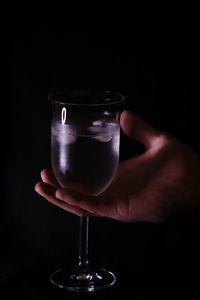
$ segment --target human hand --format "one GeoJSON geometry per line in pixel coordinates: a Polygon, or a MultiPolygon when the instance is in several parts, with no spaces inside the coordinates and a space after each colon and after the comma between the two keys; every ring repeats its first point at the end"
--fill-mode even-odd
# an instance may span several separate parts
{"type": "Polygon", "coordinates": [[[35,188],[38,193],[50,202],[63,209],[79,216],[88,215],[100,216],[115,219],[120,221],[131,222],[141,221],[156,222],[178,217],[200,216],[200,157],[190,148],[173,137],[154,128],[143,119],[128,111],[123,111],[120,117],[120,125],[125,134],[132,138],[137,140],[146,147],[145,152],[119,164],[115,178],[105,192],[98,196],[89,196],[79,193],[74,190],[61,188],[57,182],[51,170],[46,169],[41,172],[42,182],[37,183],[35,188]]]}

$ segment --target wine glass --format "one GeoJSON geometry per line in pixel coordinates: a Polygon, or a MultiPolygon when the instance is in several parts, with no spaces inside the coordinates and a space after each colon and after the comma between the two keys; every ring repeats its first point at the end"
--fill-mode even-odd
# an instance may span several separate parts
{"type": "MultiPolygon", "coordinates": [[[[123,96],[117,93],[112,93],[108,91],[85,91],[75,90],[64,94],[50,94],[48,98],[51,102],[52,106],[51,147],[51,156],[52,168],[56,178],[61,187],[72,189],[84,194],[96,196],[102,193],[111,183],[115,175],[118,166],[119,156],[120,126],[117,118],[121,104],[125,100],[123,96]]],[[[115,275],[111,272],[103,268],[95,269],[89,261],[88,254],[88,240],[89,216],[80,217],[79,250],[79,255],[76,266],[69,268],[64,268],[57,270],[50,275],[50,281],[57,287],[76,292],[92,292],[110,287],[115,283],[116,279],[115,275]]]]}

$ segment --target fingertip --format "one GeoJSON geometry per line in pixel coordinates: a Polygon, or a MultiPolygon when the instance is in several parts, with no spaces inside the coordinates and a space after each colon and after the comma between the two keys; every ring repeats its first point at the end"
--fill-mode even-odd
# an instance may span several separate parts
{"type": "Polygon", "coordinates": [[[125,110],[121,113],[120,118],[120,125],[125,134],[132,138],[133,136],[134,138],[134,132],[136,120],[137,116],[132,112],[128,110],[125,110]]]}
{"type": "Polygon", "coordinates": [[[130,111],[126,109],[127,110],[123,110],[120,115],[120,123],[124,121],[124,120],[130,112],[130,111]]]}
{"type": "Polygon", "coordinates": [[[46,178],[46,174],[47,176],[48,169],[44,168],[46,169],[43,169],[40,173],[41,179],[44,181],[46,178]]]}
{"type": "Polygon", "coordinates": [[[37,192],[38,192],[38,184],[39,183],[35,184],[34,190],[37,192]]]}
{"type": "Polygon", "coordinates": [[[40,193],[41,189],[41,182],[38,182],[36,183],[34,188],[37,193],[40,193]]]}

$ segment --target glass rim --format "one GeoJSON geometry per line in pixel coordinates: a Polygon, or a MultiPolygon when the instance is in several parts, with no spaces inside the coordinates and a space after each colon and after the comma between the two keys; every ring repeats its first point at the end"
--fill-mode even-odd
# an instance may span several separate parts
{"type": "Polygon", "coordinates": [[[123,102],[126,98],[121,94],[117,92],[114,92],[106,90],[83,90],[75,89],[67,92],[61,93],[57,92],[53,92],[48,95],[48,100],[49,100],[54,103],[58,103],[63,105],[67,105],[77,107],[100,107],[119,104],[123,102]],[[92,97],[96,97],[96,99],[94,102],[90,102],[90,101],[95,99],[92,97]],[[80,101],[83,100],[83,102],[80,101]]]}

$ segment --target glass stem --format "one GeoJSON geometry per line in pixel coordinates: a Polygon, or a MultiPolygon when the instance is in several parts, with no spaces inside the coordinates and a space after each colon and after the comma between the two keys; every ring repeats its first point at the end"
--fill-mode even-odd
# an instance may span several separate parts
{"type": "Polygon", "coordinates": [[[85,217],[80,217],[80,227],[79,244],[79,263],[78,261],[79,268],[84,270],[89,265],[88,254],[88,240],[89,222],[89,217],[87,216],[85,217]]]}

